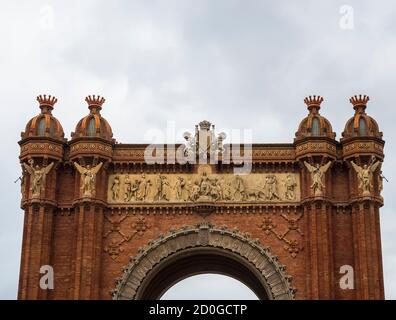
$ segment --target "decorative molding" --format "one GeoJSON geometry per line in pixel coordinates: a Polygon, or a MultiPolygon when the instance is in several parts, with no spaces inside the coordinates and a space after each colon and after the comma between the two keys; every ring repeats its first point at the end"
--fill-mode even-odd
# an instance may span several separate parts
{"type": "Polygon", "coordinates": [[[267,216],[261,221],[263,222],[257,226],[264,232],[264,234],[268,236],[272,234],[278,239],[283,241],[285,244],[284,249],[289,252],[292,258],[296,258],[298,253],[302,251],[303,247],[296,238],[291,239],[288,237],[290,233],[294,233],[303,238],[304,234],[299,227],[298,221],[303,217],[302,213],[297,219],[291,218],[285,214],[281,214],[280,216],[287,221],[287,230],[283,232],[277,231],[278,224],[274,223],[272,218],[267,216]]]}
{"type": "MultiPolygon", "coordinates": [[[[274,149],[271,147],[264,149],[260,147],[256,147],[253,145],[252,155],[253,161],[264,160],[272,160],[276,159],[281,160],[294,160],[295,154],[294,147],[274,149]]],[[[144,161],[145,146],[138,148],[117,148],[117,145],[114,150],[114,161],[120,161],[126,159],[131,160],[144,161]]],[[[164,156],[166,157],[167,146],[164,144],[164,156]]],[[[230,145],[226,144],[224,146],[225,149],[230,148],[230,145]]],[[[242,145],[241,156],[243,156],[243,147],[242,145]]],[[[178,148],[178,145],[175,145],[176,149],[178,148]]]]}
{"type": "Polygon", "coordinates": [[[57,152],[61,152],[63,148],[60,146],[54,143],[27,143],[21,147],[21,151],[24,152],[32,152],[36,150],[38,150],[41,152],[45,151],[46,150],[57,152]]]}
{"type": "MultiPolygon", "coordinates": [[[[69,151],[68,158],[73,160],[73,159],[82,155],[98,156],[103,157],[110,160],[113,155],[113,147],[109,142],[100,140],[87,141],[82,140],[70,141],[70,147],[69,151]]],[[[82,137],[77,139],[83,139],[82,137]]]]}
{"type": "Polygon", "coordinates": [[[296,158],[299,159],[308,155],[320,155],[329,156],[334,159],[337,158],[337,146],[338,142],[334,141],[333,143],[326,141],[306,141],[302,142],[301,140],[296,146],[296,158]]]}
{"type": "Polygon", "coordinates": [[[116,159],[119,158],[128,158],[128,160],[139,160],[144,161],[144,153],[145,149],[141,149],[137,150],[131,149],[130,150],[126,149],[115,149],[113,154],[115,162],[116,161],[121,159],[116,159]]]}
{"type": "Polygon", "coordinates": [[[97,150],[107,152],[111,152],[112,150],[113,149],[109,146],[108,145],[96,142],[94,143],[76,143],[72,145],[70,149],[72,152],[76,152],[81,150],[86,151],[93,151],[97,150]]]}
{"type": "Polygon", "coordinates": [[[286,159],[290,160],[295,158],[295,154],[294,149],[280,149],[260,150],[254,150],[254,146],[253,149],[252,154],[253,160],[259,160],[264,159],[262,160],[269,159],[286,159]]]}
{"type": "Polygon", "coordinates": [[[361,152],[368,154],[372,153],[382,159],[383,157],[383,147],[384,149],[383,143],[371,140],[367,140],[369,141],[351,141],[344,144],[343,149],[343,157],[353,156],[354,154],[359,153],[363,153],[361,152]]]}
{"type": "Polygon", "coordinates": [[[143,215],[174,215],[187,214],[185,215],[199,214],[204,216],[208,214],[233,215],[240,214],[238,215],[249,214],[265,214],[269,212],[279,214],[286,212],[296,211],[300,207],[300,204],[288,203],[212,203],[199,202],[195,203],[175,203],[159,204],[155,203],[147,204],[139,204],[127,206],[120,205],[112,206],[111,210],[115,211],[120,210],[126,210],[129,214],[136,215],[140,214],[143,215]]]}
{"type": "Polygon", "coordinates": [[[64,151],[62,144],[58,142],[39,142],[27,141],[21,145],[21,150],[20,155],[21,161],[27,157],[31,158],[35,156],[43,157],[41,156],[49,156],[54,158],[58,160],[62,159],[64,151]]]}
{"type": "Polygon", "coordinates": [[[129,242],[136,236],[143,236],[146,231],[151,227],[146,221],[145,217],[137,217],[134,222],[130,224],[130,228],[126,232],[122,230],[122,222],[130,216],[126,214],[122,215],[117,219],[114,216],[116,215],[108,215],[106,213],[105,218],[109,222],[110,226],[109,230],[103,234],[103,238],[106,239],[106,243],[104,247],[104,251],[110,255],[113,260],[117,260],[120,254],[124,251],[123,244],[129,242]],[[113,218],[109,217],[113,216],[113,218]]]}

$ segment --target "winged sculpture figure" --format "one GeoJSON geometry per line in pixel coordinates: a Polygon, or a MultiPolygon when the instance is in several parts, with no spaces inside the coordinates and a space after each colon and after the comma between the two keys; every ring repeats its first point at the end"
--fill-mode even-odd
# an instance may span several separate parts
{"type": "Polygon", "coordinates": [[[351,161],[351,164],[355,171],[356,171],[359,182],[358,186],[362,193],[362,195],[370,195],[373,186],[372,185],[372,180],[373,174],[380,165],[382,163],[379,161],[375,161],[375,157],[373,157],[371,161],[368,165],[366,163],[362,166],[357,165],[354,161],[351,161]]]}
{"type": "Polygon", "coordinates": [[[321,166],[317,164],[313,166],[304,160],[304,164],[308,170],[311,174],[312,181],[311,188],[314,192],[315,195],[319,195],[322,194],[325,187],[323,180],[325,174],[331,165],[331,161],[328,161],[325,165],[321,166]]]}
{"type": "Polygon", "coordinates": [[[23,166],[29,174],[31,178],[31,185],[30,189],[32,193],[32,197],[36,197],[34,198],[40,197],[41,193],[45,190],[45,180],[48,173],[50,172],[54,165],[54,163],[52,163],[45,167],[41,167],[38,165],[34,166],[34,161],[30,159],[29,164],[23,163],[23,166]]]}
{"type": "Polygon", "coordinates": [[[95,188],[96,176],[103,164],[103,162],[102,162],[92,168],[89,164],[85,167],[80,165],[76,162],[72,162],[77,170],[80,174],[81,178],[80,186],[83,198],[84,197],[90,197],[94,196],[95,188]]]}

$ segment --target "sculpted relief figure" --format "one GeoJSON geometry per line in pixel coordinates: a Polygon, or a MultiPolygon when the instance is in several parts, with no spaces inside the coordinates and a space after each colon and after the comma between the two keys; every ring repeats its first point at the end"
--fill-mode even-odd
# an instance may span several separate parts
{"type": "Polygon", "coordinates": [[[242,200],[246,198],[245,193],[245,185],[243,180],[241,176],[237,175],[235,178],[234,183],[234,200],[242,200]]]}
{"type": "Polygon", "coordinates": [[[222,199],[222,187],[219,180],[216,178],[215,177],[212,181],[210,196],[212,197],[213,201],[217,201],[222,199]]]}
{"type": "Polygon", "coordinates": [[[119,176],[115,176],[111,189],[112,193],[112,197],[114,201],[117,201],[119,199],[120,185],[120,178],[119,176]]]}
{"type": "Polygon", "coordinates": [[[310,165],[308,162],[304,161],[304,163],[306,167],[311,174],[312,183],[311,186],[312,191],[313,189],[314,195],[322,195],[323,191],[325,187],[323,180],[325,174],[329,168],[331,164],[331,160],[326,164],[322,166],[318,164],[315,166],[310,165]]]}
{"type": "Polygon", "coordinates": [[[94,196],[95,191],[96,177],[97,174],[103,165],[103,162],[102,162],[94,167],[92,167],[88,165],[84,167],[75,162],[73,162],[74,165],[78,172],[80,173],[81,177],[80,188],[82,192],[82,196],[85,197],[90,197],[94,196]]]}
{"type": "Polygon", "coordinates": [[[137,192],[137,199],[140,201],[146,201],[148,196],[150,192],[150,189],[152,185],[151,180],[146,178],[145,174],[143,174],[142,177],[141,181],[139,185],[139,189],[137,192]]]}
{"type": "Polygon", "coordinates": [[[198,200],[200,196],[200,191],[201,189],[198,181],[197,181],[192,185],[190,195],[190,200],[194,202],[198,200]]]}
{"type": "Polygon", "coordinates": [[[155,200],[159,201],[164,200],[169,201],[169,199],[167,193],[166,187],[169,186],[169,182],[167,180],[166,176],[161,175],[157,178],[156,185],[156,189],[157,187],[156,193],[155,200]]]}
{"type": "Polygon", "coordinates": [[[130,192],[130,197],[129,201],[133,200],[131,199],[138,200],[138,192],[141,182],[140,180],[136,179],[135,180],[132,184],[132,186],[130,192]]]}
{"type": "Polygon", "coordinates": [[[375,162],[375,158],[372,158],[372,160],[369,165],[367,165],[359,166],[352,161],[351,162],[352,165],[357,174],[357,175],[359,182],[359,188],[362,193],[363,196],[370,195],[372,187],[372,178],[373,174],[380,164],[382,162],[378,161],[375,162]]]}
{"type": "Polygon", "coordinates": [[[295,191],[297,184],[295,179],[293,175],[289,174],[286,177],[284,184],[285,186],[285,198],[288,200],[294,200],[296,197],[295,191]]]}
{"type": "Polygon", "coordinates": [[[191,174],[115,174],[110,177],[108,187],[108,195],[109,201],[117,203],[121,201],[126,203],[139,202],[222,202],[259,201],[296,201],[299,197],[298,181],[296,179],[297,175],[293,173],[259,174],[242,176],[231,174],[210,174],[206,171],[201,173],[191,174]]]}
{"type": "Polygon", "coordinates": [[[278,194],[278,185],[277,179],[275,175],[271,174],[272,175],[267,175],[265,178],[264,188],[264,192],[266,199],[271,200],[276,199],[280,199],[279,195],[278,194]]]}
{"type": "Polygon", "coordinates": [[[194,202],[199,201],[218,201],[223,199],[223,191],[222,182],[217,178],[210,178],[205,171],[203,172],[200,178],[194,182],[189,181],[187,191],[188,189],[188,195],[187,199],[194,202]]]}
{"type": "Polygon", "coordinates": [[[208,177],[206,172],[205,171],[202,175],[200,182],[200,196],[209,197],[212,187],[209,177],[208,177]]]}
{"type": "Polygon", "coordinates": [[[206,172],[203,172],[199,179],[192,183],[189,183],[189,194],[188,198],[192,201],[206,201],[215,200],[217,201],[220,197],[220,193],[218,190],[217,179],[211,180],[208,176],[206,172]]]}
{"type": "Polygon", "coordinates": [[[184,178],[179,176],[178,175],[174,188],[176,191],[176,199],[180,201],[184,201],[186,200],[184,195],[187,190],[186,187],[186,182],[184,178]]]}
{"type": "Polygon", "coordinates": [[[223,191],[222,189],[223,196],[223,200],[229,201],[232,200],[232,186],[230,182],[225,182],[223,178],[221,184],[223,187],[223,191]]]}
{"type": "Polygon", "coordinates": [[[30,189],[34,198],[40,197],[41,193],[41,192],[45,190],[45,179],[48,173],[50,172],[54,165],[54,162],[49,165],[45,167],[40,168],[40,166],[38,165],[34,166],[34,162],[33,160],[29,160],[29,165],[25,163],[23,163],[23,165],[26,170],[30,175],[31,180],[30,181],[31,185],[30,189]]]}
{"type": "Polygon", "coordinates": [[[132,183],[130,179],[129,175],[127,175],[125,176],[124,185],[124,201],[129,202],[131,200],[132,196],[132,183]]]}

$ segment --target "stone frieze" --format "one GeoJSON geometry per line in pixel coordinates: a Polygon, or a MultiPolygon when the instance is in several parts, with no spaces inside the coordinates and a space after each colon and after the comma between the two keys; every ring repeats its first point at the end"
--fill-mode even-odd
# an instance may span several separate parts
{"type": "Polygon", "coordinates": [[[225,174],[201,172],[194,174],[111,174],[109,178],[107,197],[110,204],[165,203],[227,202],[296,202],[300,201],[300,178],[298,173],[254,173],[246,175],[225,174]]]}

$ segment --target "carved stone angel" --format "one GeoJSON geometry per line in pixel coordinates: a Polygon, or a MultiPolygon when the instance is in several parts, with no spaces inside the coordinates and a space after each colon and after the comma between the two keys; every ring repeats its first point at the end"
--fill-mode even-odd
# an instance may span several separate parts
{"type": "Polygon", "coordinates": [[[369,165],[366,164],[361,167],[352,161],[351,162],[352,166],[356,172],[359,180],[359,188],[361,191],[363,196],[367,196],[371,194],[372,184],[372,178],[373,174],[378,167],[382,163],[379,161],[374,162],[376,158],[373,158],[369,165]]]}
{"type": "Polygon", "coordinates": [[[82,194],[83,197],[91,197],[94,195],[95,189],[96,175],[99,171],[101,168],[103,164],[103,162],[92,168],[89,164],[88,166],[84,167],[75,162],[73,163],[79,173],[80,173],[81,177],[80,187],[82,194]]]}
{"type": "Polygon", "coordinates": [[[310,165],[308,162],[304,161],[304,163],[306,167],[311,174],[312,181],[311,188],[314,192],[314,196],[321,195],[322,195],[325,186],[323,182],[323,178],[325,174],[329,168],[331,164],[331,160],[326,164],[322,166],[318,164],[315,166],[310,165]]]}
{"type": "Polygon", "coordinates": [[[45,190],[45,180],[48,173],[50,172],[54,165],[54,162],[49,165],[45,167],[40,168],[39,164],[34,167],[34,163],[33,160],[29,160],[29,165],[25,163],[23,163],[23,165],[26,170],[30,175],[31,179],[31,184],[30,189],[32,192],[32,197],[35,198],[40,197],[41,193],[41,192],[45,190]]]}

